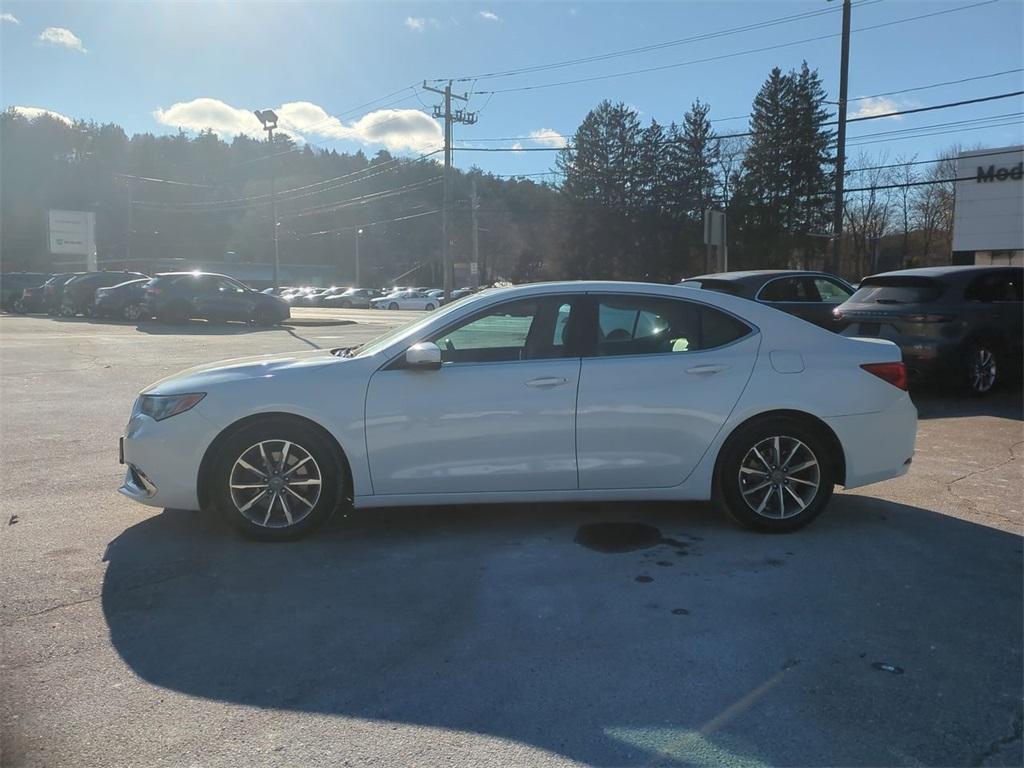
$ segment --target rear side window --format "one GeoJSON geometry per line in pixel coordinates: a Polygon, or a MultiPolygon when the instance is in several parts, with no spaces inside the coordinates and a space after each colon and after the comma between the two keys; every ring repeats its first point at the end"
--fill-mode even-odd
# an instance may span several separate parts
{"type": "Polygon", "coordinates": [[[666,354],[698,351],[722,346],[743,337],[751,330],[749,326],[719,310],[687,301],[657,297],[621,295],[598,298],[596,356],[616,356],[646,354],[666,354]]]}
{"type": "Polygon", "coordinates": [[[905,304],[924,304],[933,302],[943,293],[944,285],[938,281],[930,278],[900,277],[878,278],[865,280],[851,298],[851,303],[892,305],[905,304]]]}
{"type": "Polygon", "coordinates": [[[821,301],[832,304],[839,304],[848,300],[852,294],[851,291],[841,284],[833,280],[826,278],[815,278],[813,281],[821,301]]]}
{"type": "Polygon", "coordinates": [[[982,275],[974,279],[967,288],[965,295],[966,300],[988,303],[1005,302],[1020,302],[1022,298],[1021,273],[1008,271],[982,275]]]}

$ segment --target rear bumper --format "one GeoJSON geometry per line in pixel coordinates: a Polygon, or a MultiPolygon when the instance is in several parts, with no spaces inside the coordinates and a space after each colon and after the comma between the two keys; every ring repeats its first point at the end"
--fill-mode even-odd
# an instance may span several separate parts
{"type": "Polygon", "coordinates": [[[876,413],[831,417],[824,419],[839,439],[845,455],[846,471],[845,488],[854,488],[901,476],[908,472],[914,452],[917,429],[917,411],[908,394],[904,393],[889,409],[876,413]]]}

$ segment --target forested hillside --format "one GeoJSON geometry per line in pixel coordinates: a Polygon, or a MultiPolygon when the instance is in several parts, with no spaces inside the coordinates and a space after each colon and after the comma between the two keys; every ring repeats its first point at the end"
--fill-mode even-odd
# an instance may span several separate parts
{"type": "MultiPolygon", "coordinates": [[[[832,116],[817,72],[805,66],[792,72],[772,71],[755,97],[747,130],[716,131],[711,106],[698,100],[670,124],[641,124],[638,114],[626,105],[602,102],[587,115],[565,148],[551,157],[560,174],[556,184],[495,177],[475,168],[453,173],[452,253],[455,263],[472,260],[471,195],[476,188],[481,279],[616,278],[667,281],[704,271],[702,215],[710,205],[728,211],[730,268],[826,267],[830,241],[834,171],[832,116]]],[[[271,262],[273,255],[270,179],[276,179],[281,263],[336,265],[340,279],[351,275],[357,229],[365,282],[387,283],[421,264],[414,281],[440,283],[441,154],[399,159],[382,150],[371,157],[299,145],[281,132],[271,143],[238,136],[227,142],[213,133],[127,136],[118,125],[63,121],[43,114],[33,120],[11,110],[0,115],[0,172],[2,176],[2,268],[47,269],[47,209],[90,210],[97,214],[97,244],[100,261],[170,257],[212,261],[271,262]]],[[[913,158],[873,157],[863,152],[848,161],[844,274],[856,278],[870,271],[872,250],[908,265],[948,261],[952,205],[952,184],[919,182],[953,177],[950,163],[916,163],[913,158]]],[[[456,165],[465,167],[469,153],[455,153],[456,165]]]]}

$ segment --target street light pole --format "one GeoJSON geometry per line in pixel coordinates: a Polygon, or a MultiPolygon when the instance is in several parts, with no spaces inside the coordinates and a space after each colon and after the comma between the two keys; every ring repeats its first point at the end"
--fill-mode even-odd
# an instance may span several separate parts
{"type": "Polygon", "coordinates": [[[280,268],[278,222],[275,188],[275,164],[273,154],[273,132],[277,125],[278,117],[271,109],[253,112],[260,121],[268,135],[268,141],[270,148],[271,169],[270,174],[270,190],[274,252],[273,287],[276,292],[279,287],[279,274],[280,268]]]}
{"type": "Polygon", "coordinates": [[[355,243],[355,287],[357,288],[361,287],[360,272],[360,253],[359,248],[360,242],[360,238],[363,233],[363,229],[359,228],[356,232],[355,243]]]}

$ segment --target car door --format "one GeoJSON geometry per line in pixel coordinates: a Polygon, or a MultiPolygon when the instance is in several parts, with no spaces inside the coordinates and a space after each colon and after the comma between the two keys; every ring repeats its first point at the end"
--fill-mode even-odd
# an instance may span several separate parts
{"type": "Polygon", "coordinates": [[[204,282],[209,286],[203,293],[203,311],[205,317],[218,320],[249,320],[252,316],[253,303],[246,288],[237,283],[224,277],[207,277],[204,282]]]}
{"type": "Polygon", "coordinates": [[[833,313],[834,309],[849,299],[853,293],[852,287],[834,278],[822,276],[812,278],[813,285],[819,302],[815,309],[815,323],[826,329],[839,332],[846,326],[845,322],[837,319],[833,313]]]}
{"type": "Polygon", "coordinates": [[[684,481],[700,460],[735,406],[749,379],[761,339],[755,328],[727,313],[698,302],[669,297],[632,294],[593,295],[584,324],[589,333],[582,362],[577,407],[577,454],[580,489],[616,489],[672,487],[684,481]]]}
{"type": "Polygon", "coordinates": [[[973,279],[965,291],[968,312],[971,316],[975,332],[980,335],[994,335],[1003,343],[1015,368],[1021,356],[1024,327],[1022,320],[1022,278],[1024,270],[1008,269],[987,271],[973,279]]]}
{"type": "Polygon", "coordinates": [[[437,371],[410,370],[403,367],[404,355],[379,369],[369,381],[365,409],[367,446],[374,494],[470,493],[543,490],[569,490],[577,488],[575,444],[575,409],[580,363],[568,339],[573,306],[572,298],[556,296],[515,300],[484,310],[430,337],[442,350],[442,365],[437,371]]]}
{"type": "Polygon", "coordinates": [[[822,324],[822,306],[812,278],[800,275],[776,278],[766,283],[758,293],[756,299],[760,302],[818,325],[822,324]]]}

